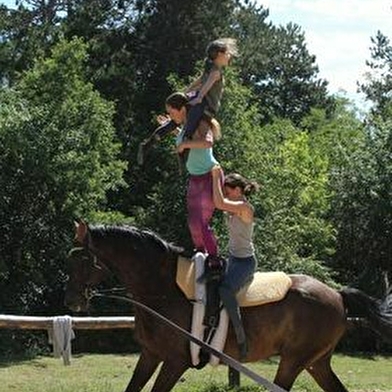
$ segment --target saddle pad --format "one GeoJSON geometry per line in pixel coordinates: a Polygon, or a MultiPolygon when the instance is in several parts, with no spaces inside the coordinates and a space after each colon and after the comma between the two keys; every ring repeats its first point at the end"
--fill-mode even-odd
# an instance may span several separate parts
{"type": "MultiPolygon", "coordinates": [[[[278,272],[256,272],[252,281],[242,289],[241,289],[237,295],[239,306],[244,307],[256,306],[267,303],[279,301],[284,298],[292,283],[291,278],[284,272],[276,271],[278,272]]],[[[189,300],[195,300],[195,267],[193,261],[182,257],[178,257],[176,280],[177,284],[189,300]]]]}

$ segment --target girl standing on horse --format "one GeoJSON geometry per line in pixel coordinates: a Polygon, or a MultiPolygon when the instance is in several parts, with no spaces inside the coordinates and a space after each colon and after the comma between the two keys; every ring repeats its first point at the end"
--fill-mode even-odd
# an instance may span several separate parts
{"type": "MultiPolygon", "coordinates": [[[[186,168],[189,174],[187,193],[187,201],[188,225],[194,246],[195,250],[214,256],[218,254],[217,242],[211,227],[210,223],[215,207],[213,198],[212,181],[212,176],[211,169],[218,164],[213,153],[213,147],[214,141],[220,139],[220,128],[219,124],[216,120],[206,116],[203,116],[198,126],[191,139],[184,140],[184,135],[186,131],[185,126],[179,133],[177,137],[177,152],[180,153],[189,148],[189,154],[186,164],[186,168]]],[[[166,109],[170,119],[176,122],[176,124],[183,124],[187,121],[188,100],[184,93],[174,93],[166,99],[166,109]]]]}
{"type": "Polygon", "coordinates": [[[237,292],[247,283],[251,281],[257,264],[254,250],[253,237],[254,215],[254,209],[246,197],[258,189],[258,183],[248,180],[235,172],[224,177],[223,188],[221,180],[223,173],[220,167],[216,166],[212,171],[213,181],[213,197],[216,208],[226,211],[228,213],[226,217],[229,233],[229,256],[226,274],[219,288],[219,294],[233,324],[237,340],[240,350],[240,355],[244,358],[247,352],[247,346],[245,333],[242,323],[240,311],[236,298],[237,292]]]}

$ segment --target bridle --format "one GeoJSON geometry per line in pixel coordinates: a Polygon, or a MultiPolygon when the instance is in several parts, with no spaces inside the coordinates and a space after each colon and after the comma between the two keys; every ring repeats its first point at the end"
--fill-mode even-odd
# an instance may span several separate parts
{"type": "MultiPolygon", "coordinates": [[[[114,276],[114,273],[88,246],[87,242],[80,246],[72,248],[69,254],[78,251],[83,251],[93,260],[89,264],[89,271],[93,268],[99,270],[103,270],[105,274],[114,276]]],[[[96,290],[93,283],[87,282],[83,290],[82,291],[82,295],[88,304],[93,297],[98,296],[102,296],[105,294],[126,294],[126,287],[121,287],[106,289],[96,290]]]]}

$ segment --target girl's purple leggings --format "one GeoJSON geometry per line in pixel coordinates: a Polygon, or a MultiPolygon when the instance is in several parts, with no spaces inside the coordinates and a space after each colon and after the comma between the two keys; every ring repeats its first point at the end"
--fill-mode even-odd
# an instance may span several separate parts
{"type": "Polygon", "coordinates": [[[213,200],[212,177],[211,171],[205,174],[197,176],[193,175],[190,176],[188,185],[187,194],[188,225],[195,248],[199,251],[205,252],[212,255],[217,255],[218,251],[217,246],[217,241],[209,224],[215,208],[213,200]]]}

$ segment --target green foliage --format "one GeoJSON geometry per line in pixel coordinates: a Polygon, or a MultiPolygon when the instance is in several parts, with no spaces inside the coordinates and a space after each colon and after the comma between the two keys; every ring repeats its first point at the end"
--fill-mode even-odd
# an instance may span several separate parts
{"type": "Polygon", "coordinates": [[[391,198],[392,194],[391,185],[392,175],[390,158],[392,151],[391,137],[392,133],[391,123],[376,121],[365,130],[362,145],[348,156],[349,162],[345,170],[336,175],[334,186],[335,186],[336,197],[334,205],[334,215],[335,225],[339,231],[339,243],[336,260],[337,268],[341,269],[348,282],[354,282],[367,291],[371,290],[377,295],[383,295],[389,290],[391,273],[390,254],[390,234],[392,226],[391,205],[391,198]],[[351,265],[349,270],[347,264],[351,265]]]}
{"type": "MultiPolygon", "coordinates": [[[[390,234],[392,229],[391,207],[392,191],[391,186],[392,174],[391,170],[392,138],[392,101],[391,97],[392,79],[392,48],[389,38],[378,31],[376,37],[372,38],[371,59],[367,63],[369,70],[365,82],[360,85],[360,89],[373,104],[370,114],[367,119],[362,146],[353,157],[353,161],[342,182],[345,187],[345,192],[340,200],[343,205],[352,212],[354,219],[350,220],[351,225],[344,232],[350,240],[349,245],[342,254],[346,255],[345,251],[354,253],[352,275],[362,287],[369,287],[379,295],[384,295],[391,290],[392,273],[390,260],[391,250],[390,234]]],[[[341,256],[338,260],[342,262],[341,256]]]]}
{"type": "Polygon", "coordinates": [[[391,224],[390,213],[390,183],[391,179],[390,164],[391,145],[390,140],[390,123],[368,118],[366,127],[341,102],[332,118],[327,118],[323,112],[315,111],[303,121],[302,126],[311,132],[313,140],[312,148],[320,150],[328,159],[328,187],[330,194],[330,208],[328,219],[336,232],[335,255],[328,260],[328,264],[335,272],[338,280],[342,283],[356,286],[377,296],[384,295],[388,291],[390,269],[386,254],[390,254],[387,239],[391,224]]]}
{"type": "Polygon", "coordinates": [[[318,78],[318,69],[315,56],[308,52],[305,35],[300,26],[290,23],[286,26],[277,27],[265,21],[269,14],[268,10],[252,4],[239,7],[236,15],[237,21],[233,29],[235,35],[239,37],[241,55],[237,61],[242,79],[247,86],[251,87],[255,94],[254,98],[257,103],[264,124],[271,122],[274,117],[290,119],[293,123],[298,125],[305,116],[310,113],[311,108],[317,107],[332,110],[334,103],[332,98],[327,96],[327,81],[318,78]]]}
{"type": "Polygon", "coordinates": [[[378,31],[376,37],[371,38],[372,45],[371,50],[371,60],[367,61],[367,65],[369,70],[366,76],[365,82],[360,84],[360,89],[373,104],[373,114],[381,116],[385,119],[392,118],[392,99],[391,95],[392,85],[392,46],[389,38],[378,31]]]}
{"type": "Polygon", "coordinates": [[[48,154],[56,153],[51,159],[52,178],[55,183],[67,184],[71,190],[61,189],[64,199],[61,204],[63,209],[69,208],[73,213],[84,214],[99,207],[99,203],[105,199],[107,190],[115,190],[120,184],[119,180],[125,168],[124,164],[113,159],[120,150],[120,144],[114,142],[113,138],[114,130],[110,120],[114,113],[113,105],[103,100],[93,88],[92,84],[84,82],[82,67],[86,57],[86,49],[80,40],[75,39],[70,43],[63,41],[53,50],[52,57],[37,64],[35,68],[24,77],[19,86],[19,91],[33,106],[46,107],[46,118],[51,120],[48,128],[49,136],[54,144],[48,146],[51,150],[48,154]],[[84,177],[89,181],[80,181],[84,177]]]}
{"type": "Polygon", "coordinates": [[[265,127],[265,133],[275,138],[284,135],[280,143],[275,144],[274,149],[268,151],[263,169],[264,211],[266,215],[261,230],[265,235],[261,254],[265,257],[265,261],[270,269],[281,269],[292,272],[301,272],[311,274],[323,280],[330,280],[328,270],[321,265],[333,254],[334,232],[332,225],[327,221],[326,216],[329,208],[328,175],[328,167],[326,158],[318,151],[311,148],[311,135],[297,130],[286,122],[278,122],[271,126],[265,127]]]}
{"type": "Polygon", "coordinates": [[[58,24],[62,18],[57,13],[61,7],[60,1],[43,2],[25,1],[16,2],[19,8],[15,9],[7,9],[5,5],[0,5],[0,80],[12,85],[19,79],[22,72],[32,67],[36,57],[49,54],[51,47],[57,42],[60,33],[58,24]]]}
{"type": "Polygon", "coordinates": [[[113,106],[101,98],[93,89],[91,84],[85,82],[81,71],[86,51],[85,47],[78,39],[69,43],[61,42],[50,58],[38,61],[34,69],[26,74],[14,90],[2,90],[0,97],[0,144],[2,152],[0,159],[0,222],[3,235],[0,240],[1,257],[0,262],[0,301],[3,311],[12,313],[43,312],[47,309],[59,311],[62,307],[62,285],[65,256],[71,246],[73,218],[84,216],[104,206],[107,191],[116,189],[122,185],[122,173],[126,165],[117,159],[120,146],[114,139],[114,129],[112,124],[113,106]]]}

